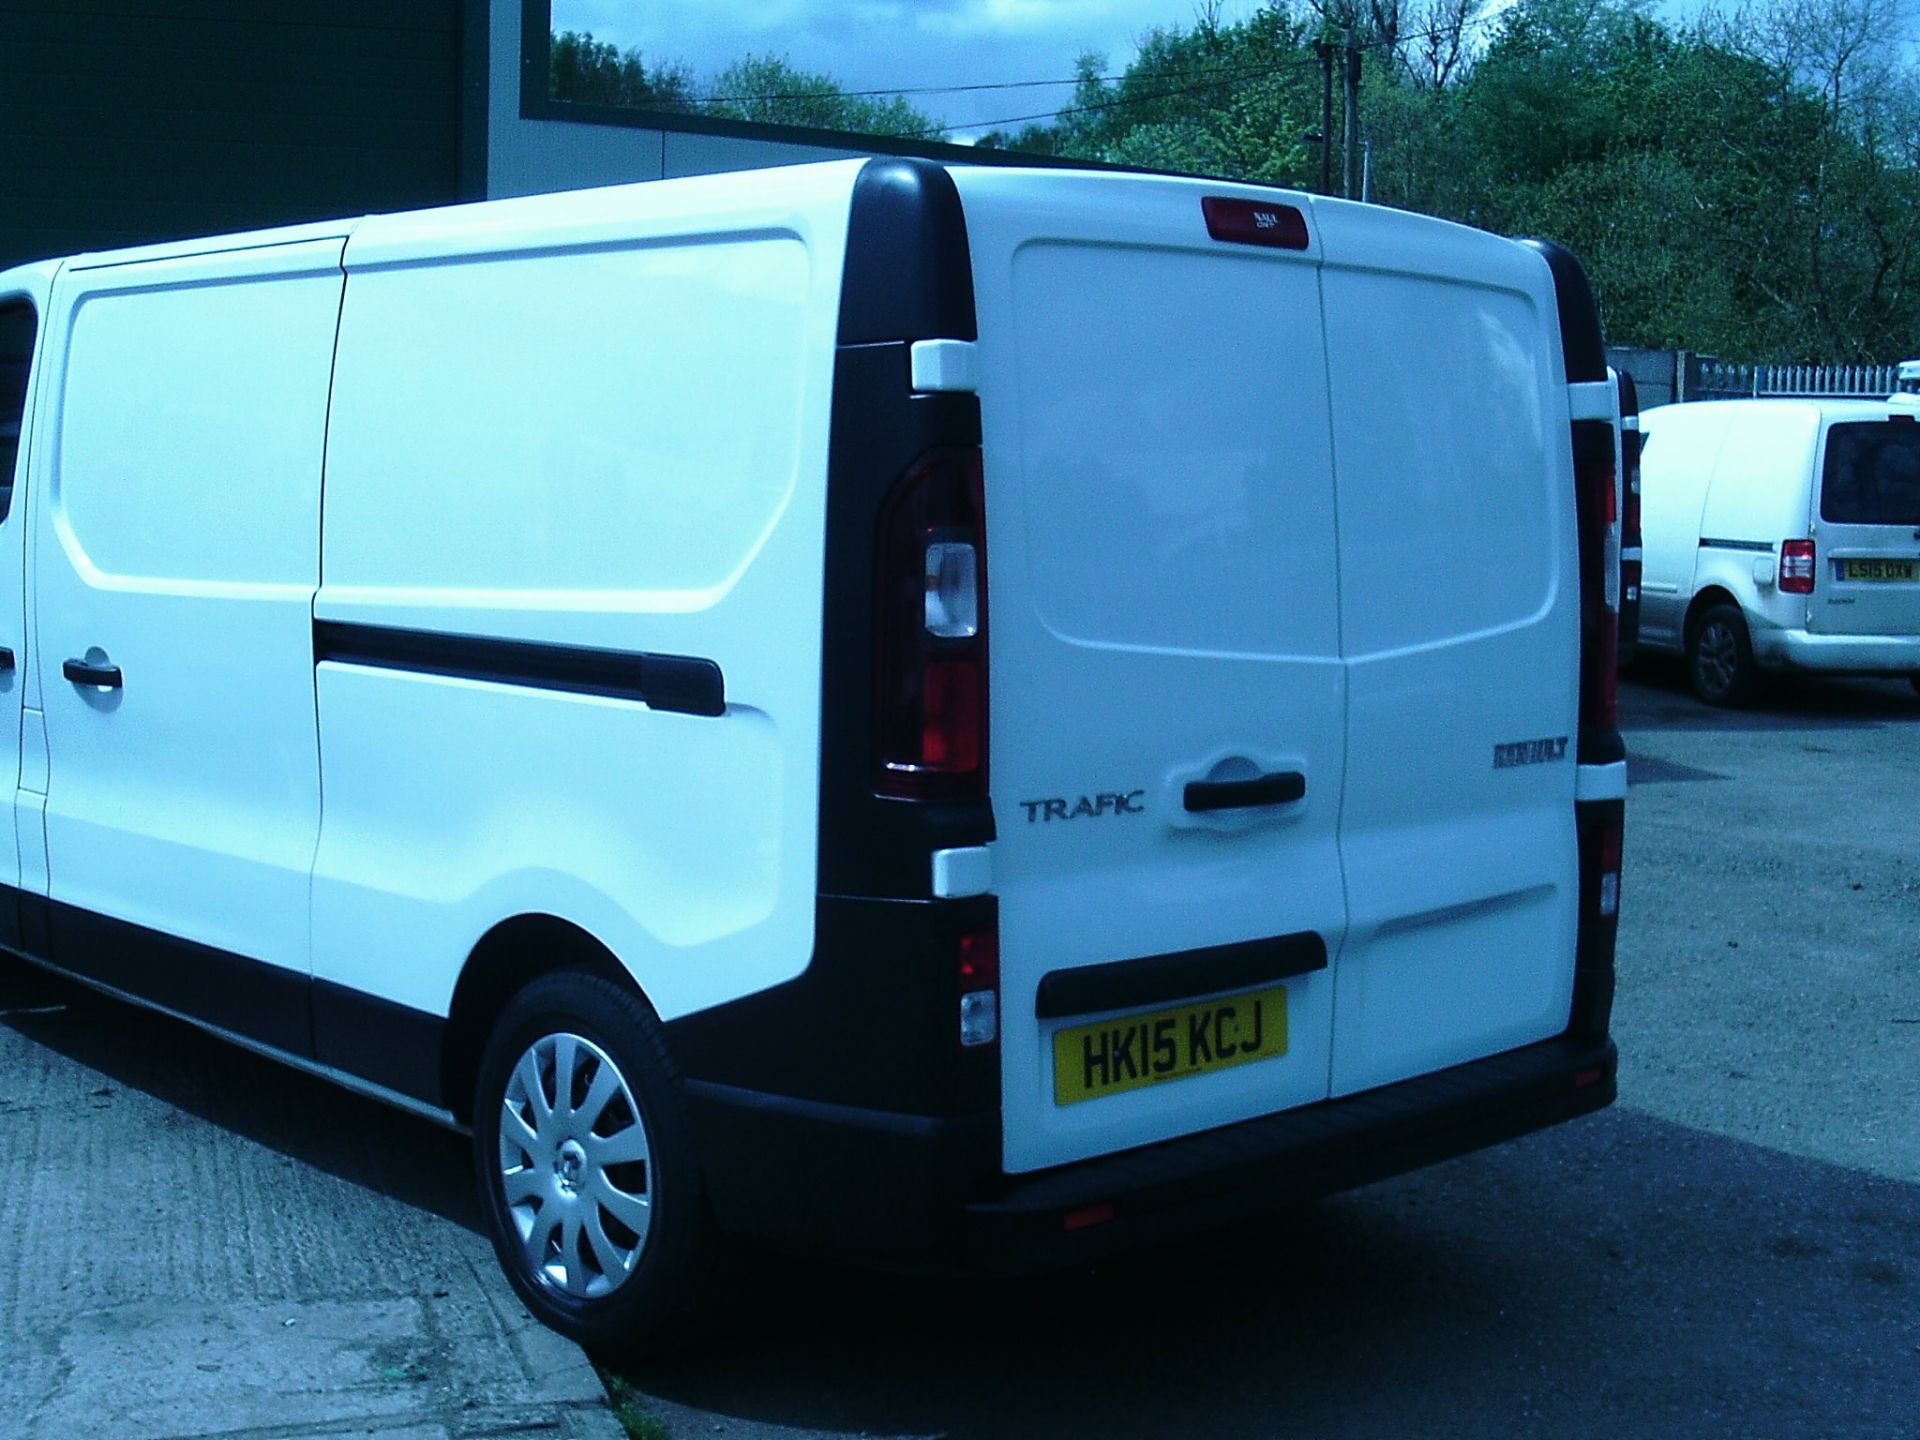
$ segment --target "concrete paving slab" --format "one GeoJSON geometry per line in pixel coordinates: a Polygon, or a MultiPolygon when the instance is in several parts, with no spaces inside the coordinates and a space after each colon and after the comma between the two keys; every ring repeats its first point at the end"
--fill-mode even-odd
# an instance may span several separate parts
{"type": "Polygon", "coordinates": [[[551,1434],[565,1440],[616,1440],[623,1433],[584,1354],[527,1317],[499,1276],[475,1215],[464,1139],[8,959],[0,959],[0,1346],[0,1435],[7,1440],[212,1440],[372,1436],[387,1440],[551,1434]]]}

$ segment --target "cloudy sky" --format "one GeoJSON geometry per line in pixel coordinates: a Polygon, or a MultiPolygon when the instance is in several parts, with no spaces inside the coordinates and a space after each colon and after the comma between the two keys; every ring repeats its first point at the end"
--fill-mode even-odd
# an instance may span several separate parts
{"type": "MultiPolygon", "coordinates": [[[[1070,81],[1076,56],[1087,49],[1106,54],[1113,72],[1125,67],[1141,34],[1157,26],[1191,25],[1198,0],[553,0],[553,28],[592,32],[598,39],[640,49],[646,58],[682,60],[691,66],[703,87],[730,61],[746,54],[782,54],[801,69],[830,73],[848,90],[999,84],[1012,81],[1070,81]]],[[[1051,112],[1069,100],[1071,83],[909,97],[922,109],[945,120],[960,139],[988,125],[1051,112]]],[[[1259,9],[1259,0],[1224,0],[1220,13],[1228,21],[1241,19],[1259,9]]]]}

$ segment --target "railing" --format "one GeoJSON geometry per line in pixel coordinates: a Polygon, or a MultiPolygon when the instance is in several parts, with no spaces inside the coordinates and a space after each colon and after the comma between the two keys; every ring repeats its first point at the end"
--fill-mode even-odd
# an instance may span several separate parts
{"type": "Polygon", "coordinates": [[[1734,363],[1703,357],[1694,360],[1695,372],[1688,377],[1687,392],[1688,399],[1712,399],[1746,397],[1861,397],[1884,398],[1898,387],[1898,365],[1761,365],[1734,363]]]}

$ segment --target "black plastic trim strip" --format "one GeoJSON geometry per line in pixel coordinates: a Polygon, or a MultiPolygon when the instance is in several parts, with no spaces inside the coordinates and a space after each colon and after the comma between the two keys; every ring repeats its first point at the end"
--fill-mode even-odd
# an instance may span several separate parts
{"type": "Polygon", "coordinates": [[[1167,1003],[1256,986],[1325,969],[1329,961],[1323,937],[1312,931],[1291,935],[1051,972],[1042,978],[1036,996],[1035,1013],[1039,1019],[1053,1019],[1167,1003]]]}
{"type": "Polygon", "coordinates": [[[1774,552],[1774,544],[1767,542],[1752,542],[1706,537],[1699,539],[1699,548],[1704,549],[1712,548],[1748,552],[1770,554],[1774,552]]]}
{"type": "Polygon", "coordinates": [[[1013,1274],[1074,1264],[1315,1199],[1486,1147],[1603,1108],[1617,1097],[1617,1051],[1608,1039],[1587,1043],[1565,1036],[1389,1086],[1114,1155],[1014,1179],[999,1197],[968,1206],[965,1268],[976,1273],[1013,1274]],[[1063,1218],[1092,1203],[1112,1206],[1110,1222],[1068,1231],[1063,1218]]]}
{"type": "Polygon", "coordinates": [[[263,1049],[306,1068],[337,1072],[333,1078],[359,1082],[430,1111],[444,1111],[440,1067],[445,1019],[309,975],[0,884],[0,947],[125,999],[150,1006],[263,1049]]]}
{"type": "Polygon", "coordinates": [[[1540,254],[1549,266],[1554,283],[1567,381],[1571,384],[1607,381],[1606,353],[1597,308],[1588,278],[1574,253],[1556,242],[1530,239],[1518,242],[1540,254]]]}
{"type": "Polygon", "coordinates": [[[444,1090],[441,1062],[448,1021],[444,1018],[317,977],[311,987],[313,1054],[319,1063],[438,1109],[455,1110],[444,1090]]]}
{"type": "Polygon", "coordinates": [[[644,702],[651,709],[711,717],[722,716],[726,707],[723,672],[711,659],[661,654],[610,651],[494,638],[455,635],[316,619],[314,623],[314,663],[333,662],[644,702]]]}

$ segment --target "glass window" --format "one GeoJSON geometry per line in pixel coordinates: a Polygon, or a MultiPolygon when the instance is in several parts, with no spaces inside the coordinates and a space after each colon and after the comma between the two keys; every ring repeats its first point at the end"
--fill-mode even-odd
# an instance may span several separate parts
{"type": "Polygon", "coordinates": [[[1833,523],[1920,526],[1920,422],[1894,421],[1835,424],[1828,432],[1820,514],[1823,520],[1833,523]]]}
{"type": "Polygon", "coordinates": [[[16,302],[0,302],[0,522],[4,522],[10,512],[15,478],[15,468],[23,429],[28,375],[37,332],[36,316],[31,306],[16,302]]]}

